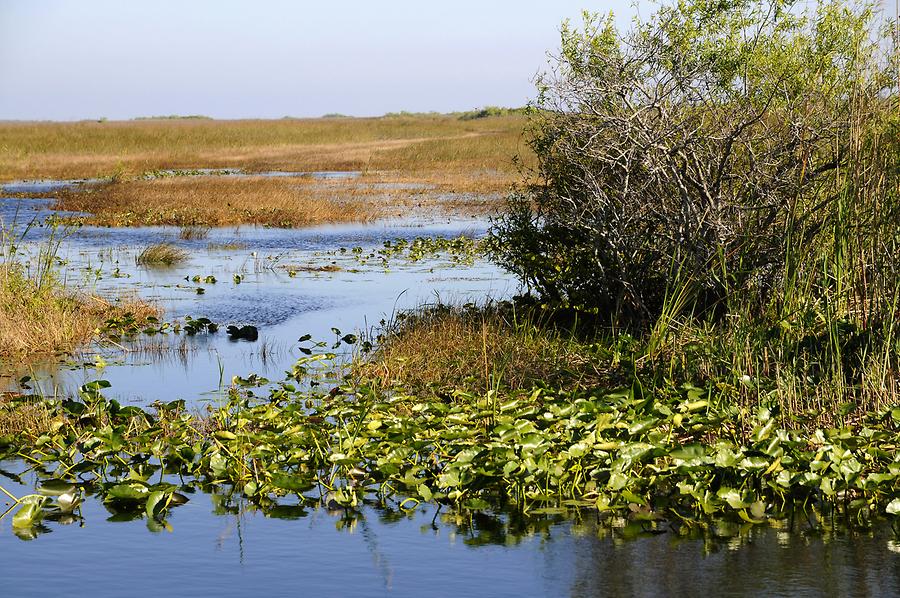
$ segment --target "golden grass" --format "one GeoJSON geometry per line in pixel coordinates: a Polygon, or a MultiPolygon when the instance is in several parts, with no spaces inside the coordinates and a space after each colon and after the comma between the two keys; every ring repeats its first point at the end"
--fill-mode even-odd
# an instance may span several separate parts
{"type": "Polygon", "coordinates": [[[141,300],[124,300],[112,303],[98,297],[77,295],[69,292],[57,283],[46,283],[40,286],[24,276],[14,266],[0,266],[0,364],[12,365],[39,357],[72,353],[81,346],[97,336],[97,330],[107,319],[121,317],[129,313],[139,321],[158,314],[157,309],[141,300]]]}
{"type": "Polygon", "coordinates": [[[242,168],[254,171],[279,170],[302,171],[341,170],[397,170],[405,173],[451,170],[462,173],[483,170],[515,175],[514,155],[522,154],[527,162],[530,155],[521,139],[526,120],[524,116],[514,115],[463,121],[453,116],[419,116],[346,119],[251,120],[233,121],[191,120],[55,123],[0,123],[0,180],[31,178],[82,178],[141,173],[149,170],[205,167],[216,168],[242,168]]]}
{"type": "Polygon", "coordinates": [[[149,246],[142,250],[136,259],[137,265],[150,266],[172,266],[187,260],[188,254],[186,250],[167,243],[160,243],[149,246]]]}
{"type": "Polygon", "coordinates": [[[381,387],[398,386],[415,390],[426,389],[441,391],[464,390],[472,392],[484,392],[495,388],[512,389],[530,388],[534,383],[550,383],[562,388],[578,385],[592,385],[602,378],[602,373],[587,355],[589,351],[565,333],[541,331],[529,323],[515,322],[511,313],[505,313],[498,309],[469,310],[446,307],[438,307],[419,310],[398,323],[371,359],[356,363],[356,374],[375,381],[381,387]]]}
{"type": "Polygon", "coordinates": [[[188,226],[182,228],[179,232],[179,238],[183,240],[202,240],[207,238],[211,228],[204,226],[188,226]]]}
{"type": "Polygon", "coordinates": [[[361,202],[344,200],[313,185],[312,179],[280,178],[177,177],[148,180],[131,180],[117,181],[84,190],[62,192],[58,196],[57,209],[92,213],[85,222],[107,226],[167,225],[183,226],[221,226],[243,224],[292,227],[331,222],[364,221],[374,218],[376,214],[361,202]]]}
{"type": "Polygon", "coordinates": [[[111,183],[56,194],[59,209],[91,213],[87,223],[109,226],[155,225],[208,226],[247,224],[287,227],[434,213],[473,215],[494,213],[500,205],[495,199],[520,178],[520,165],[528,166],[534,161],[522,138],[526,117],[517,115],[465,120],[450,115],[343,119],[318,119],[263,121],[160,120],[96,123],[0,123],[0,180],[28,178],[111,178],[111,183]],[[363,171],[361,178],[336,180],[199,177],[171,177],[149,180],[137,179],[138,175],[155,169],[240,168],[248,172],[281,171],[363,171]]]}
{"type": "Polygon", "coordinates": [[[9,435],[19,435],[26,434],[33,437],[38,436],[51,430],[55,418],[47,404],[39,400],[11,401],[12,396],[5,394],[0,394],[0,436],[9,435]]]}

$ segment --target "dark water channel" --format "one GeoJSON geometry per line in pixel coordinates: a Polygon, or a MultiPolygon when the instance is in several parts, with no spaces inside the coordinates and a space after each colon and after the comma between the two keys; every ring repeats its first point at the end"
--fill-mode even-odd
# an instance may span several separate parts
{"type": "MultiPolygon", "coordinates": [[[[144,519],[123,521],[90,496],[75,517],[45,523],[36,537],[15,535],[9,515],[0,519],[0,597],[78,595],[105,596],[293,596],[297,595],[390,596],[883,596],[900,595],[900,541],[886,525],[865,532],[802,524],[714,528],[697,537],[682,538],[671,530],[651,535],[615,523],[598,523],[595,515],[526,517],[486,513],[461,516],[425,504],[406,513],[396,507],[369,505],[353,513],[321,507],[287,507],[265,514],[232,498],[199,490],[169,515],[170,530],[150,531],[144,519]]],[[[300,355],[298,339],[305,334],[330,343],[336,327],[344,333],[363,333],[400,310],[439,300],[459,303],[508,297],[518,289],[515,280],[483,259],[461,264],[444,254],[418,260],[365,258],[391,239],[485,234],[486,222],[453,220],[396,222],[290,230],[243,227],[212,230],[207,238],[185,241],[170,227],[115,229],[85,227],[67,234],[59,248],[60,268],[69,285],[109,297],[131,292],[159,303],[167,320],[204,316],[220,324],[257,325],[261,337],[255,342],[231,342],[226,335],[154,335],[116,346],[95,346],[75,359],[22,370],[0,382],[10,389],[19,375],[30,374],[45,394],[70,394],[87,381],[103,379],[113,383],[105,394],[124,403],[144,405],[156,400],[218,401],[232,376],[263,375],[277,381],[300,355]],[[134,262],[141,248],[165,240],[190,251],[188,262],[170,269],[140,268],[134,262]]],[[[49,201],[38,199],[0,199],[0,218],[9,231],[49,215],[49,201]]],[[[0,485],[19,496],[33,492],[37,480],[24,461],[0,461],[0,485]]],[[[35,255],[53,231],[44,226],[31,229],[19,250],[35,255]]],[[[44,191],[67,182],[45,182],[30,190],[44,191]]],[[[6,190],[25,194],[31,189],[24,184],[6,190]]],[[[0,495],[0,514],[11,503],[0,495]]]]}

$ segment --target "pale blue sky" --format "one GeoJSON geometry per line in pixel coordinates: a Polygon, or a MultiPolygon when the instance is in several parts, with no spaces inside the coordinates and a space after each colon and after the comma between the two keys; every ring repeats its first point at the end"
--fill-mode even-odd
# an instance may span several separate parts
{"type": "Polygon", "coordinates": [[[378,115],[391,111],[454,111],[489,105],[522,106],[534,93],[532,79],[546,64],[546,53],[558,46],[558,28],[564,18],[579,18],[581,9],[606,12],[612,9],[623,23],[635,12],[629,0],[455,0],[451,2],[396,0],[324,0],[320,2],[264,0],[0,0],[0,119],[43,119],[66,120],[104,117],[116,119],[165,114],[203,114],[219,118],[313,116],[334,112],[355,115],[378,115]]]}

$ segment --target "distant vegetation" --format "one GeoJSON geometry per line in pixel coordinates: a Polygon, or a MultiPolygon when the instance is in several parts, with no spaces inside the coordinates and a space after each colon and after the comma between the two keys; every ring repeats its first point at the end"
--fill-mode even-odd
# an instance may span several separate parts
{"type": "Polygon", "coordinates": [[[144,120],[182,120],[186,119],[195,120],[213,120],[212,117],[202,115],[165,115],[147,116],[135,117],[133,120],[139,121],[144,120]]]}
{"type": "Polygon", "coordinates": [[[455,113],[460,120],[471,120],[491,117],[515,115],[526,115],[529,109],[525,107],[519,108],[509,108],[493,106],[488,106],[481,109],[459,113],[455,113]]]}
{"type": "Polygon", "coordinates": [[[165,169],[238,168],[250,171],[392,170],[423,180],[453,174],[493,172],[509,184],[519,177],[513,157],[519,154],[529,163],[531,153],[521,140],[526,118],[517,114],[491,118],[460,121],[457,116],[435,116],[427,118],[409,115],[380,118],[327,118],[226,121],[195,119],[61,123],[0,122],[0,180],[39,178],[80,178],[136,175],[165,169]]]}
{"type": "Polygon", "coordinates": [[[393,118],[404,117],[408,118],[441,117],[452,117],[461,120],[472,120],[491,117],[516,115],[521,117],[527,113],[528,108],[509,108],[493,106],[487,106],[485,107],[468,111],[444,113],[436,112],[415,112],[403,111],[386,113],[383,118],[393,118]]]}

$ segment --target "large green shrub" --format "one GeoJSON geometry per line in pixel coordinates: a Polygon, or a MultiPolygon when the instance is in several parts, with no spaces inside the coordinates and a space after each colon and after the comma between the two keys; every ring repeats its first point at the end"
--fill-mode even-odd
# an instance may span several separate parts
{"type": "MultiPolygon", "coordinates": [[[[897,233],[896,166],[887,144],[895,134],[889,128],[895,95],[890,28],[878,29],[880,16],[866,3],[826,1],[811,9],[790,0],[684,0],[660,8],[653,16],[621,34],[609,20],[586,14],[583,30],[563,26],[561,50],[550,72],[539,78],[530,142],[540,164],[528,187],[509,200],[509,210],[494,226],[499,260],[544,297],[642,319],[657,317],[676,284],[699,311],[722,305],[736,293],[765,300],[782,291],[800,267],[820,268],[805,257],[830,255],[858,239],[897,233]]],[[[891,238],[883,238],[865,249],[870,279],[890,265],[891,238]]]]}

